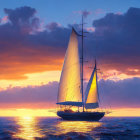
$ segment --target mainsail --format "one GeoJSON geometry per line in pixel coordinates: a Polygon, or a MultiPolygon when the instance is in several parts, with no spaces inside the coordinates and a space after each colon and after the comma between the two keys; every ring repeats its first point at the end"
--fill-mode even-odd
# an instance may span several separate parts
{"type": "Polygon", "coordinates": [[[98,107],[99,107],[98,102],[98,96],[97,81],[97,75],[96,64],[96,60],[95,62],[95,66],[89,81],[85,92],[85,108],[88,109],[94,109],[98,107]]]}
{"type": "Polygon", "coordinates": [[[82,106],[82,102],[81,87],[80,69],[79,55],[78,48],[78,42],[77,35],[74,29],[73,29],[71,34],[68,46],[65,57],[62,71],[60,81],[58,93],[58,103],[56,104],[65,105],[82,106]]]}

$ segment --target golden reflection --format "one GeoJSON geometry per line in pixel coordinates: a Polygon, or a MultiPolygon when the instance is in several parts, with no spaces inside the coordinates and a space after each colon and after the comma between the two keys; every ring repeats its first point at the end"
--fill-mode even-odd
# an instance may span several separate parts
{"type": "Polygon", "coordinates": [[[60,133],[63,134],[61,133],[76,132],[81,132],[86,133],[93,130],[98,127],[102,126],[102,123],[100,122],[94,122],[80,121],[61,121],[63,122],[59,122],[57,125],[58,129],[62,131],[58,131],[59,135],[60,133]]]}
{"type": "Polygon", "coordinates": [[[19,124],[19,130],[14,136],[14,137],[23,139],[28,140],[35,140],[35,137],[43,137],[43,135],[39,133],[40,130],[37,126],[37,121],[35,117],[27,116],[23,117],[16,118],[17,124],[18,126],[19,124]]]}

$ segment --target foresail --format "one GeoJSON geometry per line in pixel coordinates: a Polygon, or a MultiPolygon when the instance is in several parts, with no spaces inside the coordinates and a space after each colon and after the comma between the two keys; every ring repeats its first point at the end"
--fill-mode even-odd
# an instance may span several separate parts
{"type": "Polygon", "coordinates": [[[94,109],[98,107],[99,107],[98,101],[98,97],[97,84],[97,76],[96,65],[95,63],[95,67],[93,71],[90,79],[87,86],[85,93],[85,108],[88,109],[94,109]]]}
{"type": "Polygon", "coordinates": [[[80,106],[82,105],[78,105],[77,102],[82,102],[82,96],[80,91],[81,87],[80,72],[79,54],[78,49],[78,41],[76,32],[75,32],[73,28],[71,35],[68,46],[65,57],[62,71],[60,81],[58,95],[58,103],[56,104],[64,104],[68,103],[70,105],[80,106]]]}

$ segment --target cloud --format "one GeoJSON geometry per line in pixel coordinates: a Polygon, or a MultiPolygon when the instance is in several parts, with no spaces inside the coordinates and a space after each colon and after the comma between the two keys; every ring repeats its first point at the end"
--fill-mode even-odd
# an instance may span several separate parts
{"type": "Polygon", "coordinates": [[[44,108],[54,107],[56,103],[57,99],[58,82],[54,82],[46,85],[38,86],[31,86],[23,88],[19,87],[9,88],[0,92],[0,96],[1,98],[0,100],[1,108],[4,108],[4,106],[7,108],[14,108],[18,107],[23,108],[36,108],[34,107],[41,108],[39,107],[44,108]],[[6,103],[6,106],[5,105],[6,103]]]}
{"type": "MultiPolygon", "coordinates": [[[[14,9],[5,9],[6,16],[6,23],[1,23],[0,26],[0,79],[9,80],[17,80],[29,78],[24,75],[32,73],[41,72],[52,70],[61,70],[64,57],[67,45],[69,40],[69,36],[71,32],[71,24],[66,27],[60,26],[60,24],[56,22],[53,22],[46,25],[45,26],[44,30],[38,30],[40,27],[40,19],[36,15],[37,11],[33,8],[29,7],[22,7],[14,9]]],[[[109,74],[112,75],[112,71],[116,71],[117,75],[126,74],[121,77],[129,78],[126,76],[135,77],[140,75],[140,54],[140,40],[139,42],[140,30],[139,24],[140,22],[140,8],[131,8],[125,13],[120,15],[120,14],[109,13],[104,17],[93,22],[94,27],[87,29],[95,32],[90,32],[85,40],[84,56],[86,60],[93,64],[95,56],[97,55],[98,62],[98,66],[104,73],[104,77],[109,77],[109,74]]],[[[72,25],[78,30],[79,26],[76,24],[72,25]]],[[[87,10],[85,15],[91,14],[87,10]]],[[[86,64],[87,67],[90,64],[86,64]]]]}
{"type": "MultiPolygon", "coordinates": [[[[0,92],[0,104],[1,108],[49,108],[56,107],[58,88],[58,82],[53,82],[46,85],[38,86],[30,86],[22,88],[21,87],[17,87],[11,88],[1,91],[0,92]]],[[[140,84],[140,78],[134,78],[130,79],[127,79],[116,82],[109,80],[101,80],[98,85],[99,89],[100,104],[102,108],[110,107],[110,106],[114,108],[129,107],[140,107],[140,101],[139,103],[140,95],[139,93],[140,89],[139,82],[140,84]]]]}
{"type": "Polygon", "coordinates": [[[0,75],[0,79],[8,80],[15,79],[13,80],[21,79],[25,79],[28,77],[24,75],[26,74],[46,71],[49,70],[57,70],[61,69],[63,56],[68,40],[68,37],[70,33],[70,29],[68,28],[64,28],[59,26],[54,26],[55,23],[51,24],[49,24],[49,29],[51,29],[51,31],[46,30],[48,29],[42,31],[38,31],[40,20],[35,15],[36,11],[34,8],[28,7],[19,7],[21,8],[11,9],[5,9],[6,15],[7,13],[7,18],[9,22],[0,25],[0,68],[1,70],[0,75]]]}
{"type": "Polygon", "coordinates": [[[91,11],[83,10],[81,11],[75,11],[72,13],[80,14],[78,15],[83,15],[85,18],[92,13],[91,11]]]}
{"type": "Polygon", "coordinates": [[[59,23],[55,22],[52,22],[46,25],[47,30],[48,29],[51,31],[61,26],[59,23]]]}
{"type": "Polygon", "coordinates": [[[93,25],[95,28],[95,32],[93,32],[93,39],[90,38],[90,42],[87,42],[89,47],[87,48],[89,49],[91,53],[96,50],[91,46],[96,46],[97,48],[97,56],[98,56],[101,67],[106,71],[110,69],[115,70],[116,70],[121,73],[126,73],[124,74],[136,76],[140,75],[140,70],[139,72],[140,66],[140,42],[139,38],[140,34],[140,25],[139,27],[140,21],[140,9],[138,8],[130,8],[127,12],[121,15],[116,14],[112,13],[107,14],[106,16],[100,19],[93,21],[93,25]],[[134,69],[131,72],[130,69],[134,69]]]}
{"type": "Polygon", "coordinates": [[[95,10],[94,13],[95,15],[104,14],[105,14],[105,11],[102,9],[99,8],[95,10]]]}
{"type": "Polygon", "coordinates": [[[88,27],[85,29],[89,32],[94,32],[95,30],[96,29],[92,27],[88,27]]]}
{"type": "Polygon", "coordinates": [[[26,6],[18,8],[17,8],[13,10],[14,9],[9,9],[5,8],[4,11],[8,16],[9,21],[12,25],[13,26],[17,29],[17,28],[21,29],[21,32],[24,33],[30,33],[35,27],[35,29],[38,28],[39,24],[39,20],[36,16],[35,18],[34,16],[36,12],[37,11],[33,8],[26,6]]]}
{"type": "Polygon", "coordinates": [[[99,90],[100,98],[102,106],[103,108],[104,106],[111,107],[109,106],[117,108],[122,107],[140,107],[140,101],[139,103],[140,95],[139,93],[140,89],[139,85],[140,81],[140,78],[133,78],[131,79],[127,79],[116,82],[109,80],[101,80],[100,83],[99,90]]]}
{"type": "Polygon", "coordinates": [[[82,15],[86,18],[87,16],[91,14],[91,12],[86,10],[84,11],[82,11],[82,15]]]}

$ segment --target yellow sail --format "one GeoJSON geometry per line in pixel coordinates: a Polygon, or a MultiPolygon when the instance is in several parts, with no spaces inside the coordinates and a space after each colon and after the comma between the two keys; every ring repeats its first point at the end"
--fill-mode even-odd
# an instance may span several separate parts
{"type": "Polygon", "coordinates": [[[78,46],[78,42],[77,35],[74,29],[73,29],[71,34],[68,46],[65,57],[62,71],[60,81],[58,95],[58,103],[56,104],[69,105],[81,106],[82,98],[81,91],[80,93],[81,86],[80,69],[79,57],[78,46]]]}
{"type": "Polygon", "coordinates": [[[88,109],[93,109],[99,107],[98,102],[98,97],[97,82],[97,74],[96,65],[95,63],[95,67],[93,71],[90,79],[87,86],[85,94],[86,95],[85,108],[88,109]]]}

